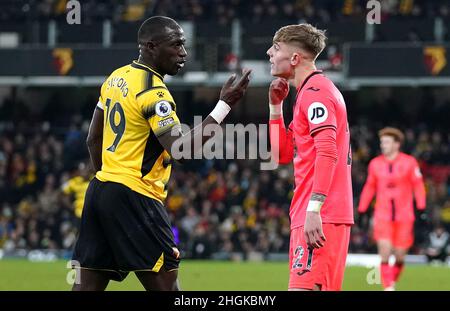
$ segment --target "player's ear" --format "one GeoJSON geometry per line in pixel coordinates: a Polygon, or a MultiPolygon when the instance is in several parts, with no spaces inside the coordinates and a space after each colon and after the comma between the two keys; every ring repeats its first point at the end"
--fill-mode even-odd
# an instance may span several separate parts
{"type": "Polygon", "coordinates": [[[139,48],[142,50],[146,50],[144,51],[149,52],[156,46],[154,42],[150,41],[145,41],[147,42],[143,42],[139,43],[139,48]]]}
{"type": "Polygon", "coordinates": [[[291,57],[290,62],[292,66],[295,66],[299,64],[301,59],[301,55],[298,53],[293,53],[291,57]]]}

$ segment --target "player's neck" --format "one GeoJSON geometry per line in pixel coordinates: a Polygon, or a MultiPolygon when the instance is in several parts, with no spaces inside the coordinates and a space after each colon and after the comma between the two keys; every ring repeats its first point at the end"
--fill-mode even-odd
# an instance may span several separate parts
{"type": "Polygon", "coordinates": [[[299,88],[303,83],[308,76],[313,72],[317,70],[317,69],[314,63],[309,63],[304,66],[298,67],[296,71],[294,81],[296,88],[299,88]]]}
{"type": "Polygon", "coordinates": [[[145,61],[140,55],[137,61],[137,62],[150,68],[159,74],[160,74],[163,75],[157,71],[155,67],[155,66],[152,65],[151,62],[147,61],[145,61]]]}
{"type": "Polygon", "coordinates": [[[400,152],[399,151],[395,151],[397,152],[394,152],[388,155],[385,155],[385,157],[388,161],[392,161],[396,159],[400,152]]]}

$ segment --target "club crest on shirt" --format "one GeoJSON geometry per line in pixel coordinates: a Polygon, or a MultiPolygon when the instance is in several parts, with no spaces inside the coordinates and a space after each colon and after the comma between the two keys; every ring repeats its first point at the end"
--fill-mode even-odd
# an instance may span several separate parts
{"type": "Polygon", "coordinates": [[[418,176],[418,178],[422,177],[422,174],[419,167],[416,167],[414,172],[417,178],[418,176]]]}
{"type": "Polygon", "coordinates": [[[323,103],[319,102],[313,102],[308,108],[308,119],[311,123],[316,125],[321,123],[327,120],[328,115],[328,111],[326,107],[323,103]]]}
{"type": "Polygon", "coordinates": [[[172,108],[169,102],[165,101],[160,101],[156,104],[155,109],[155,111],[157,115],[161,117],[165,117],[169,115],[172,111],[172,108]]]}

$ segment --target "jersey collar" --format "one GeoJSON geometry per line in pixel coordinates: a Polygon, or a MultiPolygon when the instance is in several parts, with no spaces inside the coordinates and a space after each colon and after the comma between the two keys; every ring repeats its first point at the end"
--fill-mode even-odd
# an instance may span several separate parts
{"type": "Polygon", "coordinates": [[[131,65],[134,68],[136,68],[151,72],[160,78],[162,82],[164,80],[163,76],[153,69],[148,66],[141,63],[138,63],[135,59],[131,65]]]}
{"type": "Polygon", "coordinates": [[[305,79],[298,90],[299,93],[301,90],[306,84],[310,78],[317,74],[320,74],[324,71],[320,70],[315,70],[311,72],[305,79]]]}
{"type": "Polygon", "coordinates": [[[306,84],[310,78],[317,74],[320,74],[324,72],[321,70],[314,70],[307,76],[301,85],[297,90],[297,93],[294,105],[294,107],[297,101],[298,95],[299,97],[300,92],[302,89],[306,84]]]}

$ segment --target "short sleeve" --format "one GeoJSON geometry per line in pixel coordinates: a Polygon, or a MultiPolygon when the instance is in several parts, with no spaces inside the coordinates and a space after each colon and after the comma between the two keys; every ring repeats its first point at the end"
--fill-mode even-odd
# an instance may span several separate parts
{"type": "Polygon", "coordinates": [[[320,91],[316,92],[306,90],[302,98],[302,111],[308,119],[308,123],[310,135],[314,135],[318,131],[322,129],[329,128],[336,130],[337,126],[336,109],[335,104],[329,96],[323,95],[320,91]]]}
{"type": "Polygon", "coordinates": [[[168,90],[165,88],[156,88],[145,93],[145,95],[140,96],[138,100],[141,106],[142,115],[148,122],[152,130],[157,137],[171,130],[175,126],[180,125],[179,119],[176,113],[176,106],[172,97],[168,90]]]}
{"type": "Polygon", "coordinates": [[[100,94],[96,107],[102,110],[104,110],[105,102],[106,104],[105,98],[104,91],[105,93],[106,86],[108,82],[109,79],[103,83],[101,87],[100,94]]]}

